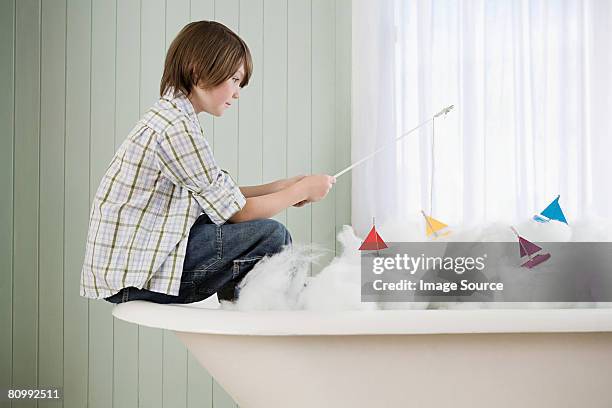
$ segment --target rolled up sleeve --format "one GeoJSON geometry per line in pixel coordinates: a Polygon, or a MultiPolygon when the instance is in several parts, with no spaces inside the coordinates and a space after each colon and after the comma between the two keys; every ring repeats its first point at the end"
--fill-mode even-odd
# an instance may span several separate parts
{"type": "Polygon", "coordinates": [[[224,223],[236,213],[242,209],[246,203],[246,199],[228,172],[219,168],[215,161],[211,150],[203,135],[196,128],[185,121],[180,121],[158,135],[157,140],[156,153],[160,170],[164,176],[176,185],[183,187],[191,193],[202,209],[215,224],[219,225],[224,223]]]}

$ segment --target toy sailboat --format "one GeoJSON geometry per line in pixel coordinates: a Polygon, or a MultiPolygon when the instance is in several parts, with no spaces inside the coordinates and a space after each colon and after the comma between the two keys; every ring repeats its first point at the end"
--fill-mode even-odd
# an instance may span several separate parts
{"type": "Polygon", "coordinates": [[[365,239],[359,248],[359,250],[374,250],[379,251],[377,250],[388,248],[388,247],[384,241],[377,232],[375,228],[375,220],[373,217],[373,226],[365,239]]]}
{"type": "Polygon", "coordinates": [[[511,226],[511,229],[517,237],[519,242],[520,252],[520,257],[522,258],[526,256],[529,258],[525,263],[521,264],[522,267],[530,268],[530,269],[548,260],[552,256],[547,253],[538,253],[542,248],[535,244],[527,240],[520,236],[515,228],[511,226]]]}
{"type": "Polygon", "coordinates": [[[556,220],[568,224],[567,221],[559,204],[560,195],[558,195],[540,214],[533,217],[534,220],[543,223],[548,222],[552,220],[556,220]]]}
{"type": "Polygon", "coordinates": [[[433,235],[433,239],[436,239],[440,237],[445,236],[450,234],[450,230],[442,231],[449,226],[437,220],[432,217],[426,215],[424,211],[420,210],[425,220],[426,226],[426,235],[429,237],[433,235]]]}

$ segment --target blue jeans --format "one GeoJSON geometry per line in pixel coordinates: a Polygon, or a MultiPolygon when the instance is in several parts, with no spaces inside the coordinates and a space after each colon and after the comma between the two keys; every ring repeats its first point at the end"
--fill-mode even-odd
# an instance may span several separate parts
{"type": "Polygon", "coordinates": [[[234,301],[238,296],[237,285],[262,257],[280,252],[283,246],[292,244],[292,240],[290,234],[283,224],[271,219],[266,219],[230,224],[216,225],[203,213],[190,229],[178,296],[170,295],[137,288],[132,286],[124,289],[104,300],[113,303],[121,303],[134,300],[143,300],[159,303],[191,303],[201,301],[217,292],[219,300],[234,301]]]}

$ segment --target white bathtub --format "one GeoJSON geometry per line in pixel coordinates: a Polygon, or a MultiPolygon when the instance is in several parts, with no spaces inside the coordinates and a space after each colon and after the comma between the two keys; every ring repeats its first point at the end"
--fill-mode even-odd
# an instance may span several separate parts
{"type": "Polygon", "coordinates": [[[420,310],[360,312],[239,312],[218,310],[215,299],[201,303],[188,305],[163,305],[140,301],[134,301],[118,305],[112,310],[115,317],[132,323],[175,331],[193,355],[215,378],[242,408],[313,408],[484,407],[488,408],[517,407],[559,408],[564,407],[612,408],[612,309],[516,310],[420,310]]]}

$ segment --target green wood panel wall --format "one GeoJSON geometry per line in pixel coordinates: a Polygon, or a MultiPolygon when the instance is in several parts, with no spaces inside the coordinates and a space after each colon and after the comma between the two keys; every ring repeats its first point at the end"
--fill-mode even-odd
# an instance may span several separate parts
{"type": "Polygon", "coordinates": [[[0,156],[0,187],[3,191],[0,208],[0,325],[0,384],[4,385],[12,383],[13,367],[13,328],[12,324],[13,310],[13,256],[14,242],[13,224],[14,202],[14,98],[15,64],[14,48],[15,36],[15,1],[0,1],[0,91],[4,96],[0,101],[0,156]]]}
{"type": "Polygon", "coordinates": [[[89,333],[89,300],[79,297],[80,270],[83,262],[90,205],[90,132],[91,24],[91,3],[77,0],[67,0],[66,8],[66,72],[65,101],[66,111],[64,181],[65,179],[64,201],[64,281],[63,312],[64,338],[63,358],[64,362],[64,407],[88,407],[89,333]]]}
{"type": "MultiPolygon", "coordinates": [[[[141,115],[157,100],[166,49],[179,30],[190,20],[217,19],[239,33],[249,45],[255,63],[250,85],[241,91],[241,100],[220,119],[200,114],[200,122],[221,166],[231,172],[242,185],[254,185],[297,174],[333,173],[350,163],[350,128],[351,0],[0,0],[0,82],[4,97],[0,103],[0,186],[4,191],[0,211],[0,384],[26,387],[49,385],[63,386],[64,402],[40,401],[38,407],[236,407],[235,403],[189,353],[171,332],[128,324],[112,317],[112,304],[79,297],[79,286],[91,201],[112,156],[141,115]]],[[[324,263],[334,255],[336,231],[350,222],[350,176],[341,179],[325,201],[302,208],[291,208],[275,217],[287,225],[297,243],[315,243],[329,250],[324,263]]],[[[12,402],[13,407],[36,406],[31,402],[12,402]]]]}
{"type": "MultiPolygon", "coordinates": [[[[65,89],[66,55],[65,49],[66,27],[65,0],[53,0],[41,2],[41,19],[40,132],[40,144],[39,253],[39,304],[38,325],[39,329],[38,356],[38,384],[61,384],[63,380],[63,325],[58,323],[63,321],[63,306],[62,301],[64,292],[63,265],[64,243],[62,239],[64,227],[64,171],[65,89]]],[[[43,402],[38,406],[60,406],[57,402],[43,402]]]]}
{"type": "MultiPolygon", "coordinates": [[[[14,135],[13,220],[14,235],[13,244],[13,320],[12,382],[16,384],[34,384],[38,382],[39,296],[39,282],[40,170],[40,76],[41,6],[37,0],[25,0],[15,2],[15,56],[14,135]]],[[[13,404],[27,406],[32,403],[13,404]]]]}

